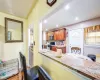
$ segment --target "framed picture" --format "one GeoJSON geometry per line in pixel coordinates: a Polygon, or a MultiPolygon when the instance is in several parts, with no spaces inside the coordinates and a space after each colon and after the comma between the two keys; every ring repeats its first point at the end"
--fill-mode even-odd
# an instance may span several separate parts
{"type": "Polygon", "coordinates": [[[10,31],[8,31],[8,40],[11,40],[12,32],[10,31]]]}
{"type": "Polygon", "coordinates": [[[47,0],[47,4],[50,6],[53,6],[56,2],[58,0],[47,0]]]}

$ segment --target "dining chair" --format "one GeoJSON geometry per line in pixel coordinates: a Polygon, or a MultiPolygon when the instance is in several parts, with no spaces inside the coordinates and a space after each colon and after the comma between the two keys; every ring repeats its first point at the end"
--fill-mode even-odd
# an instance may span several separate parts
{"type": "Polygon", "coordinates": [[[77,47],[72,47],[71,49],[71,53],[80,54],[81,54],[81,48],[77,47]]]}

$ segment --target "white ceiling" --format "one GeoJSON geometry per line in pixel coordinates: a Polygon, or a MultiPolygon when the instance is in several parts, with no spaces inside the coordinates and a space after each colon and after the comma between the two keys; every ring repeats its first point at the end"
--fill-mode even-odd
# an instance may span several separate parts
{"type": "Polygon", "coordinates": [[[98,17],[100,17],[100,0],[72,0],[71,2],[67,3],[65,3],[67,4],[51,16],[44,20],[43,24],[43,28],[44,30],[49,29],[57,28],[56,27],[56,25],[60,26],[58,27],[65,26],[79,22],[87,20],[98,17]],[[65,9],[65,6],[67,6],[67,9],[65,9]]]}
{"type": "Polygon", "coordinates": [[[0,0],[0,12],[2,12],[14,15],[14,16],[18,16],[24,18],[26,18],[32,7],[36,0],[0,0]]]}

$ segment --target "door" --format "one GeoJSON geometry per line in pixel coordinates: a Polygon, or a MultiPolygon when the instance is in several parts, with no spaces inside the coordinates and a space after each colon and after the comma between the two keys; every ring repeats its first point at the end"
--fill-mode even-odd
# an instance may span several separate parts
{"type": "Polygon", "coordinates": [[[65,29],[61,29],[60,31],[59,29],[60,35],[60,40],[65,40],[66,38],[66,30],[65,29]]]}
{"type": "Polygon", "coordinates": [[[69,53],[71,53],[71,48],[73,47],[77,47],[81,49],[81,52],[79,53],[83,54],[83,29],[76,29],[72,30],[69,30],[69,53]]]}
{"type": "Polygon", "coordinates": [[[33,67],[34,66],[33,61],[34,63],[33,59],[34,61],[33,57],[34,59],[33,49],[34,45],[33,40],[34,42],[33,31],[33,26],[34,28],[33,24],[29,26],[28,31],[28,65],[29,67],[33,67]]]}

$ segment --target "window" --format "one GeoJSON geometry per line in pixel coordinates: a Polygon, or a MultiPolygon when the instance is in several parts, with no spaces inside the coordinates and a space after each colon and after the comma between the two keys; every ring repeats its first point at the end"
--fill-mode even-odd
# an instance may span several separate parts
{"type": "Polygon", "coordinates": [[[88,44],[93,45],[100,45],[100,25],[96,25],[98,26],[92,26],[84,29],[84,34],[85,40],[85,44],[90,45],[88,44]]]}

